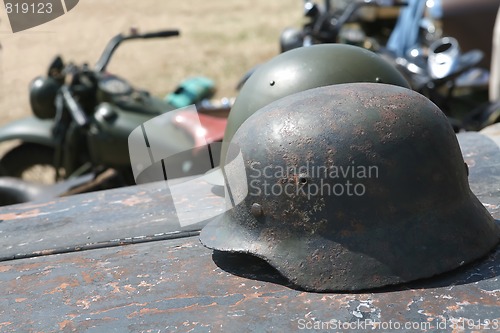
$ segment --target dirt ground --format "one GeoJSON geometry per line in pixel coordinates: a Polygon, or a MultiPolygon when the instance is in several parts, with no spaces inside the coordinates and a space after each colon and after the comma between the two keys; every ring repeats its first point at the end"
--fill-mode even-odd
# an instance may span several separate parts
{"type": "Polygon", "coordinates": [[[182,36],[168,39],[131,41],[119,49],[108,70],[129,80],[134,86],[149,90],[157,96],[163,96],[174,89],[179,82],[188,76],[201,75],[214,79],[218,88],[217,97],[236,96],[235,84],[245,71],[277,54],[279,50],[278,38],[281,30],[287,26],[301,26],[302,2],[297,0],[268,1],[264,0],[186,0],[182,1],[122,0],[84,0],[68,13],[40,26],[17,33],[12,33],[5,10],[0,8],[0,125],[30,114],[28,95],[28,85],[34,77],[46,73],[48,65],[55,55],[60,54],[66,62],[94,64],[109,39],[119,33],[127,33],[132,26],[144,32],[178,28],[182,36]]]}

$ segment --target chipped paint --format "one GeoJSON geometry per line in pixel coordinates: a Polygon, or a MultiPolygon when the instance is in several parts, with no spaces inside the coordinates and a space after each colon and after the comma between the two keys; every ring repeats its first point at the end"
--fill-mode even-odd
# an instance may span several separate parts
{"type": "Polygon", "coordinates": [[[6,265],[2,265],[4,266],[0,266],[0,273],[6,272],[12,269],[12,266],[6,265]]]}
{"type": "MultiPolygon", "coordinates": [[[[119,201],[138,194],[129,188],[95,195],[70,197],[37,207],[41,212],[58,211],[54,214],[0,222],[0,248],[5,252],[4,244],[15,247],[19,242],[7,243],[20,232],[25,232],[19,239],[28,246],[41,239],[32,250],[41,255],[12,258],[0,265],[0,331],[11,332],[97,331],[101,332],[116,331],[160,332],[177,331],[248,331],[249,327],[256,332],[267,331],[272,325],[273,331],[297,331],[300,320],[324,322],[352,322],[359,319],[369,319],[379,322],[414,322],[431,324],[426,332],[461,331],[455,327],[467,320],[499,319],[500,279],[500,251],[498,247],[486,257],[451,272],[409,284],[355,293],[312,293],[297,289],[265,263],[249,256],[226,255],[208,250],[199,243],[196,230],[190,230],[190,235],[181,230],[167,230],[174,218],[172,205],[164,204],[165,192],[151,187],[140,195],[151,196],[151,201],[134,207],[104,204],[109,201],[119,201]],[[74,206],[75,216],[64,210],[63,205],[74,206]],[[79,211],[79,199],[87,202],[89,206],[79,211]],[[157,229],[151,228],[150,219],[159,221],[157,229]],[[127,230],[121,233],[107,233],[114,228],[127,230]],[[67,238],[68,243],[61,243],[59,236],[67,238]],[[86,236],[97,237],[94,244],[86,236]],[[87,223],[83,229],[79,228],[83,220],[87,223]],[[444,322],[448,329],[438,328],[444,322]],[[58,229],[49,228],[52,222],[58,229]],[[158,236],[143,238],[145,234],[158,236]],[[185,238],[176,238],[180,233],[185,238]]],[[[472,188],[496,219],[500,219],[500,194],[491,178],[499,173],[500,163],[490,155],[486,161],[483,154],[476,154],[469,180],[472,188]]],[[[5,207],[4,214],[34,211],[21,206],[5,207]]]]}
{"type": "Polygon", "coordinates": [[[110,204],[120,204],[132,207],[141,204],[143,204],[151,202],[151,198],[146,197],[134,196],[130,196],[132,197],[123,200],[111,202],[110,204]]]}
{"type": "MultiPolygon", "coordinates": [[[[39,332],[50,332],[53,326],[83,331],[88,323],[104,329],[110,325],[115,329],[126,332],[134,323],[141,322],[141,330],[163,327],[182,327],[186,321],[193,327],[221,328],[225,330],[245,330],[250,321],[258,331],[264,330],[265,324],[272,320],[274,327],[292,331],[297,329],[298,319],[322,321],[345,321],[370,319],[376,321],[427,321],[433,324],[444,321],[451,324],[450,318],[462,318],[469,313],[492,313],[498,309],[500,293],[490,286],[500,273],[500,250],[485,260],[465,270],[420,283],[417,288],[406,286],[386,292],[349,294],[329,293],[309,293],[291,288],[278,274],[263,263],[221,256],[215,263],[211,258],[212,253],[201,245],[196,237],[131,245],[121,252],[111,248],[11,261],[12,268],[0,275],[0,290],[8,290],[15,299],[25,299],[10,305],[10,313],[0,313],[0,322],[11,322],[14,331],[24,331],[33,311],[43,311],[47,304],[52,304],[50,311],[58,311],[60,320],[56,322],[53,316],[39,317],[39,332]],[[480,275],[474,283],[465,284],[461,282],[470,275],[471,270],[480,275]],[[13,285],[10,281],[20,274],[20,282],[13,285]]],[[[441,332],[436,328],[431,332],[441,332]]]]}

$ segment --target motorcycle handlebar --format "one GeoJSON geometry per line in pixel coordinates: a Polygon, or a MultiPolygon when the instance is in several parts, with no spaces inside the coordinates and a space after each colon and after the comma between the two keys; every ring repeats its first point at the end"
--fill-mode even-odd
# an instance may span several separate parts
{"type": "Polygon", "coordinates": [[[176,36],[180,35],[180,30],[166,30],[157,32],[142,34],[133,34],[128,36],[119,34],[112,38],[108,43],[105,49],[95,66],[95,71],[100,72],[105,71],[106,67],[110,60],[112,55],[119,45],[122,42],[126,40],[137,39],[162,38],[176,36]]]}
{"type": "Polygon", "coordinates": [[[138,35],[139,37],[144,39],[153,38],[161,38],[174,36],[178,36],[180,35],[180,31],[178,30],[166,30],[168,31],[163,31],[152,33],[148,33],[140,35],[138,35]]]}
{"type": "MultiPolygon", "coordinates": [[[[375,0],[373,1],[377,6],[382,7],[400,7],[408,5],[408,2],[405,0],[375,0]]],[[[364,2],[367,2],[372,0],[368,0],[364,2]]]]}

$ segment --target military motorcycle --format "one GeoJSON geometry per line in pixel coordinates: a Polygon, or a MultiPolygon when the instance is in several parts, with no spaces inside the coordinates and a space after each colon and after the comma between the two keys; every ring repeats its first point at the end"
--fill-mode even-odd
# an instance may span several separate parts
{"type": "Polygon", "coordinates": [[[166,38],[180,35],[177,29],[141,34],[133,30],[127,35],[119,34],[111,39],[97,62],[92,68],[86,64],[79,66],[64,63],[61,57],[57,56],[50,65],[46,75],[33,80],[30,87],[30,99],[33,115],[0,127],[0,142],[17,140],[21,143],[5,153],[0,160],[0,175],[25,179],[30,170],[42,166],[52,171],[51,181],[65,180],[93,174],[93,178],[84,177],[80,183],[86,184],[104,173],[113,176],[113,187],[135,184],[131,170],[128,145],[128,137],[133,130],[147,121],[163,114],[170,113],[159,129],[161,138],[176,151],[189,151],[179,158],[178,176],[192,173],[192,165],[196,165],[196,157],[191,148],[196,140],[196,130],[187,126],[183,112],[175,110],[190,103],[198,103],[202,130],[210,133],[212,141],[222,140],[227,114],[230,108],[230,102],[218,107],[205,103],[214,93],[213,83],[195,78],[187,80],[165,99],[153,97],[146,91],[135,88],[124,79],[105,70],[114,52],[122,42],[140,39],[166,38]]]}
{"type": "Polygon", "coordinates": [[[463,1],[441,1],[439,9],[436,3],[419,0],[400,1],[396,0],[368,0],[360,1],[326,0],[321,4],[308,0],[303,2],[305,22],[302,28],[285,28],[280,37],[280,47],[282,52],[295,48],[321,43],[345,43],[361,46],[376,52],[395,65],[407,78],[412,88],[430,99],[447,114],[456,131],[465,130],[479,130],[493,123],[500,121],[500,104],[496,101],[488,102],[488,91],[489,63],[491,49],[491,38],[494,20],[500,1],[480,1],[472,3],[463,1]],[[490,43],[475,44],[470,41],[478,36],[459,29],[457,22],[476,17],[475,22],[484,18],[484,23],[474,27],[474,31],[490,43]],[[456,33],[451,37],[445,34],[456,33]],[[480,49],[473,48],[476,44],[480,49]]]}

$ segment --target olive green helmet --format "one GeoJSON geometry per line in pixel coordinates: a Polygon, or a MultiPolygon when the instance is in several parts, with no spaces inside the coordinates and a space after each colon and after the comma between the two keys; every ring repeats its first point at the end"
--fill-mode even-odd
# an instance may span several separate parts
{"type": "MultiPolygon", "coordinates": [[[[229,115],[223,141],[220,166],[223,166],[228,144],[237,130],[245,120],[262,107],[274,101],[294,93],[317,87],[343,83],[358,82],[378,82],[410,88],[409,84],[399,71],[385,60],[373,52],[360,47],[342,44],[319,44],[313,46],[297,48],[278,55],[257,69],[243,86],[237,97],[229,115]]],[[[209,182],[222,185],[220,178],[214,177],[209,182]]]]}
{"type": "Polygon", "coordinates": [[[235,133],[228,151],[224,172],[227,183],[225,199],[229,209],[209,223],[201,232],[201,241],[206,246],[216,250],[252,254],[265,260],[293,283],[308,291],[360,290],[401,283],[432,276],[455,268],[483,256],[499,242],[499,231],[492,217],[469,188],[467,169],[454,132],[445,115],[425,97],[409,89],[385,84],[351,83],[317,88],[294,94],[266,106],[247,119],[235,133]],[[234,162],[239,156],[243,161],[239,164],[234,162]]]}

